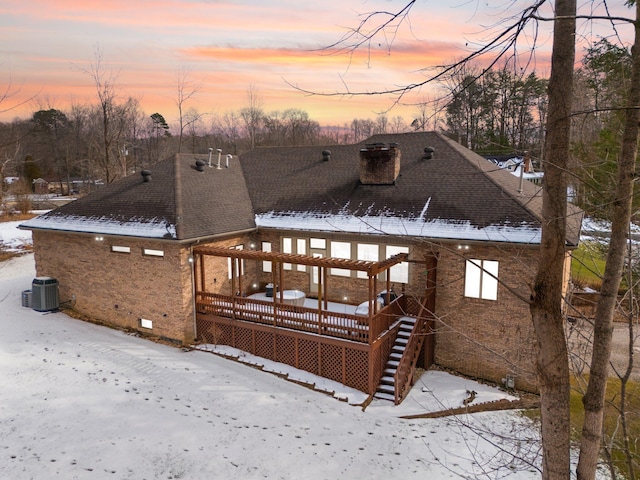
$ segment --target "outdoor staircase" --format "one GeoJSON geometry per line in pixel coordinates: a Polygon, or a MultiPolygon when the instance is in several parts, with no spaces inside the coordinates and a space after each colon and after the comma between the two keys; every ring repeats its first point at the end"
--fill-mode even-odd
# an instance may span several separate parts
{"type": "Polygon", "coordinates": [[[398,333],[387,362],[381,380],[374,397],[380,399],[388,400],[395,403],[396,399],[396,373],[404,357],[405,361],[414,359],[404,354],[406,349],[410,342],[411,337],[415,330],[417,319],[414,317],[403,317],[399,320],[401,322],[398,333]]]}

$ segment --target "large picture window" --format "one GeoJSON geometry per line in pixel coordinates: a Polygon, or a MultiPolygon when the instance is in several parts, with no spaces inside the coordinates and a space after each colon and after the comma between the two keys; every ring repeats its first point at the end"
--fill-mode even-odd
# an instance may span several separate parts
{"type": "MultiPolygon", "coordinates": [[[[304,239],[297,239],[297,254],[300,255],[305,255],[307,254],[306,249],[306,240],[304,239]]],[[[297,266],[297,270],[302,272],[306,271],[306,267],[307,266],[298,264],[297,266]]]]}
{"type": "MultiPolygon", "coordinates": [[[[379,246],[376,244],[363,244],[359,243],[357,246],[357,259],[365,261],[372,261],[377,262],[379,258],[379,246]]],[[[357,271],[357,277],[365,279],[368,277],[367,273],[363,271],[357,271]]]]}
{"type": "Polygon", "coordinates": [[[497,300],[498,280],[498,262],[494,261],[473,259],[466,260],[465,279],[465,285],[464,296],[472,298],[479,298],[489,300],[497,300]]]}
{"type": "MultiPolygon", "coordinates": [[[[390,280],[391,282],[408,283],[409,281],[409,271],[407,262],[403,262],[393,266],[389,270],[390,280]]],[[[399,253],[409,253],[409,247],[393,246],[386,246],[386,257],[389,258],[399,253]]]]}
{"type": "MultiPolygon", "coordinates": [[[[236,264],[236,277],[240,276],[244,274],[244,260],[240,259],[237,264],[230,258],[227,259],[228,267],[228,278],[231,279],[233,272],[233,265],[236,264]]],[[[230,248],[240,250],[244,249],[243,245],[238,245],[230,248]]]]}
{"type": "MultiPolygon", "coordinates": [[[[263,261],[263,264],[262,268],[263,272],[272,272],[272,262],[270,261],[263,261]]],[[[265,252],[271,252],[272,250],[272,246],[271,242],[262,242],[262,251],[265,252]]]]}
{"type": "MultiPolygon", "coordinates": [[[[292,246],[292,238],[286,237],[285,236],[282,240],[282,252],[286,254],[291,254],[293,253],[292,246]]],[[[292,264],[290,263],[284,263],[283,266],[284,270],[291,270],[292,268],[292,264]]]]}
{"type": "MultiPolygon", "coordinates": [[[[351,257],[351,243],[347,242],[331,241],[331,256],[335,258],[350,259],[351,257]]],[[[331,274],[335,276],[344,276],[348,277],[351,275],[351,271],[347,269],[331,268],[331,274]]]]}
{"type": "MultiPolygon", "coordinates": [[[[329,256],[333,258],[349,260],[353,259],[376,262],[400,253],[409,253],[409,247],[333,240],[313,237],[309,238],[303,238],[281,237],[281,253],[304,255],[311,255],[315,257],[329,256]]],[[[388,270],[378,275],[379,280],[385,280],[388,274],[390,282],[409,284],[409,262],[403,262],[392,267],[388,270]]],[[[329,273],[334,276],[339,276],[363,279],[368,277],[366,272],[360,271],[354,271],[344,268],[330,268],[329,273]]],[[[283,263],[283,269],[288,270],[294,269],[301,272],[311,272],[306,265],[299,265],[295,267],[290,263],[283,263]]],[[[262,251],[270,251],[270,245],[267,241],[262,243],[262,251]]],[[[271,271],[268,262],[263,262],[263,272],[271,271]]]]}

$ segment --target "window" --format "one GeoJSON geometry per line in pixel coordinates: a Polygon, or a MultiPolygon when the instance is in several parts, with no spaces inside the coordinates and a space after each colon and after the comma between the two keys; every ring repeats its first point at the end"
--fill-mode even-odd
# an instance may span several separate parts
{"type": "Polygon", "coordinates": [[[485,260],[470,259],[466,261],[465,280],[465,287],[464,296],[472,298],[478,298],[490,300],[497,300],[498,280],[497,282],[498,272],[498,262],[485,260]]]}
{"type": "MultiPolygon", "coordinates": [[[[378,245],[372,244],[357,244],[357,259],[365,261],[372,261],[377,262],[379,258],[379,249],[378,245]]],[[[359,271],[358,270],[357,275],[358,278],[368,278],[367,272],[359,271]]]]}
{"type": "Polygon", "coordinates": [[[130,253],[131,250],[130,247],[124,246],[111,245],[111,251],[113,252],[126,253],[130,253]]]}
{"type": "MultiPolygon", "coordinates": [[[[389,269],[390,280],[391,282],[408,283],[409,279],[408,262],[402,262],[402,263],[395,265],[389,269]]],[[[400,246],[386,246],[386,258],[389,258],[399,253],[409,253],[409,248],[400,246]]]]}
{"type": "MultiPolygon", "coordinates": [[[[237,277],[244,274],[244,259],[238,259],[238,262],[233,262],[237,265],[236,276],[237,277]]],[[[230,279],[232,278],[232,258],[227,258],[228,268],[228,278],[230,279]]],[[[231,247],[231,249],[242,250],[244,249],[243,245],[236,245],[238,246],[231,247]]]]}
{"type": "Polygon", "coordinates": [[[313,249],[318,249],[322,250],[326,249],[326,239],[312,238],[310,240],[310,248],[313,249]]]}
{"type": "MultiPolygon", "coordinates": [[[[263,272],[272,272],[272,262],[270,261],[263,261],[263,264],[262,268],[263,272]]],[[[265,252],[271,252],[272,250],[272,246],[271,242],[262,242],[262,251],[265,252]]]]}
{"type": "Polygon", "coordinates": [[[153,328],[153,324],[152,320],[141,318],[140,319],[140,327],[142,328],[151,329],[153,328]]]}
{"type": "Polygon", "coordinates": [[[164,256],[164,252],[163,250],[159,250],[144,248],[143,250],[143,254],[147,256],[151,256],[162,257],[164,256]]]}
{"type": "MultiPolygon", "coordinates": [[[[297,254],[302,255],[306,255],[306,240],[304,239],[297,239],[297,254]]],[[[297,266],[297,270],[300,271],[304,272],[306,271],[306,267],[307,266],[298,264],[297,266]]]]}
{"type": "MultiPolygon", "coordinates": [[[[286,237],[282,239],[282,252],[287,254],[291,254],[293,253],[292,246],[292,238],[288,238],[286,237]]],[[[292,267],[291,263],[284,263],[283,266],[284,270],[290,270],[293,268],[292,267]]]]}
{"type": "MultiPolygon", "coordinates": [[[[343,242],[331,241],[331,257],[338,258],[347,259],[351,258],[351,242],[343,242]]],[[[347,277],[351,276],[351,270],[347,269],[333,268],[331,270],[331,274],[335,276],[342,276],[347,277]]]]}

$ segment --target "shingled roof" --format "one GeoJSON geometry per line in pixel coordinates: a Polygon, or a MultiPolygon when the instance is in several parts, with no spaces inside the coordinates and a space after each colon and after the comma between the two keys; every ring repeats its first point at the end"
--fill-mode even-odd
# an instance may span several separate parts
{"type": "MultiPolygon", "coordinates": [[[[286,147],[258,148],[240,156],[258,225],[264,227],[406,235],[439,238],[536,243],[540,242],[541,194],[540,187],[518,179],[480,156],[439,134],[432,132],[376,135],[359,144],[327,147],[286,147]],[[359,180],[359,152],[369,144],[396,144],[401,153],[399,176],[392,185],[362,185],[359,180]],[[434,151],[431,159],[424,158],[427,146],[434,151]],[[330,150],[330,160],[323,160],[323,150],[330,150]]],[[[572,220],[568,242],[576,245],[581,216],[575,215],[572,220]]]]}
{"type": "Polygon", "coordinates": [[[194,167],[197,160],[207,163],[209,155],[178,154],[151,166],[149,181],[145,182],[143,176],[137,173],[105,186],[86,196],[24,223],[23,228],[57,230],[177,240],[188,240],[225,234],[255,228],[255,221],[241,168],[237,162],[226,168],[204,167],[203,171],[199,171],[194,167]]]}
{"type": "MultiPolygon", "coordinates": [[[[151,167],[151,181],[145,183],[138,173],[108,185],[85,197],[23,224],[25,228],[47,229],[136,236],[186,241],[257,228],[417,236],[429,238],[528,243],[540,243],[542,201],[540,187],[528,182],[524,182],[442,135],[432,132],[376,135],[361,143],[350,145],[257,148],[244,154],[228,168],[205,167],[202,173],[195,168],[196,159],[207,163],[208,155],[177,155],[151,167]],[[400,151],[400,173],[392,183],[384,185],[365,185],[359,180],[360,154],[369,144],[392,145],[400,151]],[[425,158],[426,147],[433,149],[432,158],[425,158]]],[[[577,246],[582,213],[570,205],[567,242],[577,246]]]]}

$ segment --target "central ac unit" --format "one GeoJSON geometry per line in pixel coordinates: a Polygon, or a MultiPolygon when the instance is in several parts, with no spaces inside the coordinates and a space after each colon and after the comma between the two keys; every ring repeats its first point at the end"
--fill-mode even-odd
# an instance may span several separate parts
{"type": "Polygon", "coordinates": [[[33,310],[42,312],[47,311],[57,310],[59,306],[58,281],[50,277],[36,277],[32,283],[32,290],[31,301],[33,310]]]}

